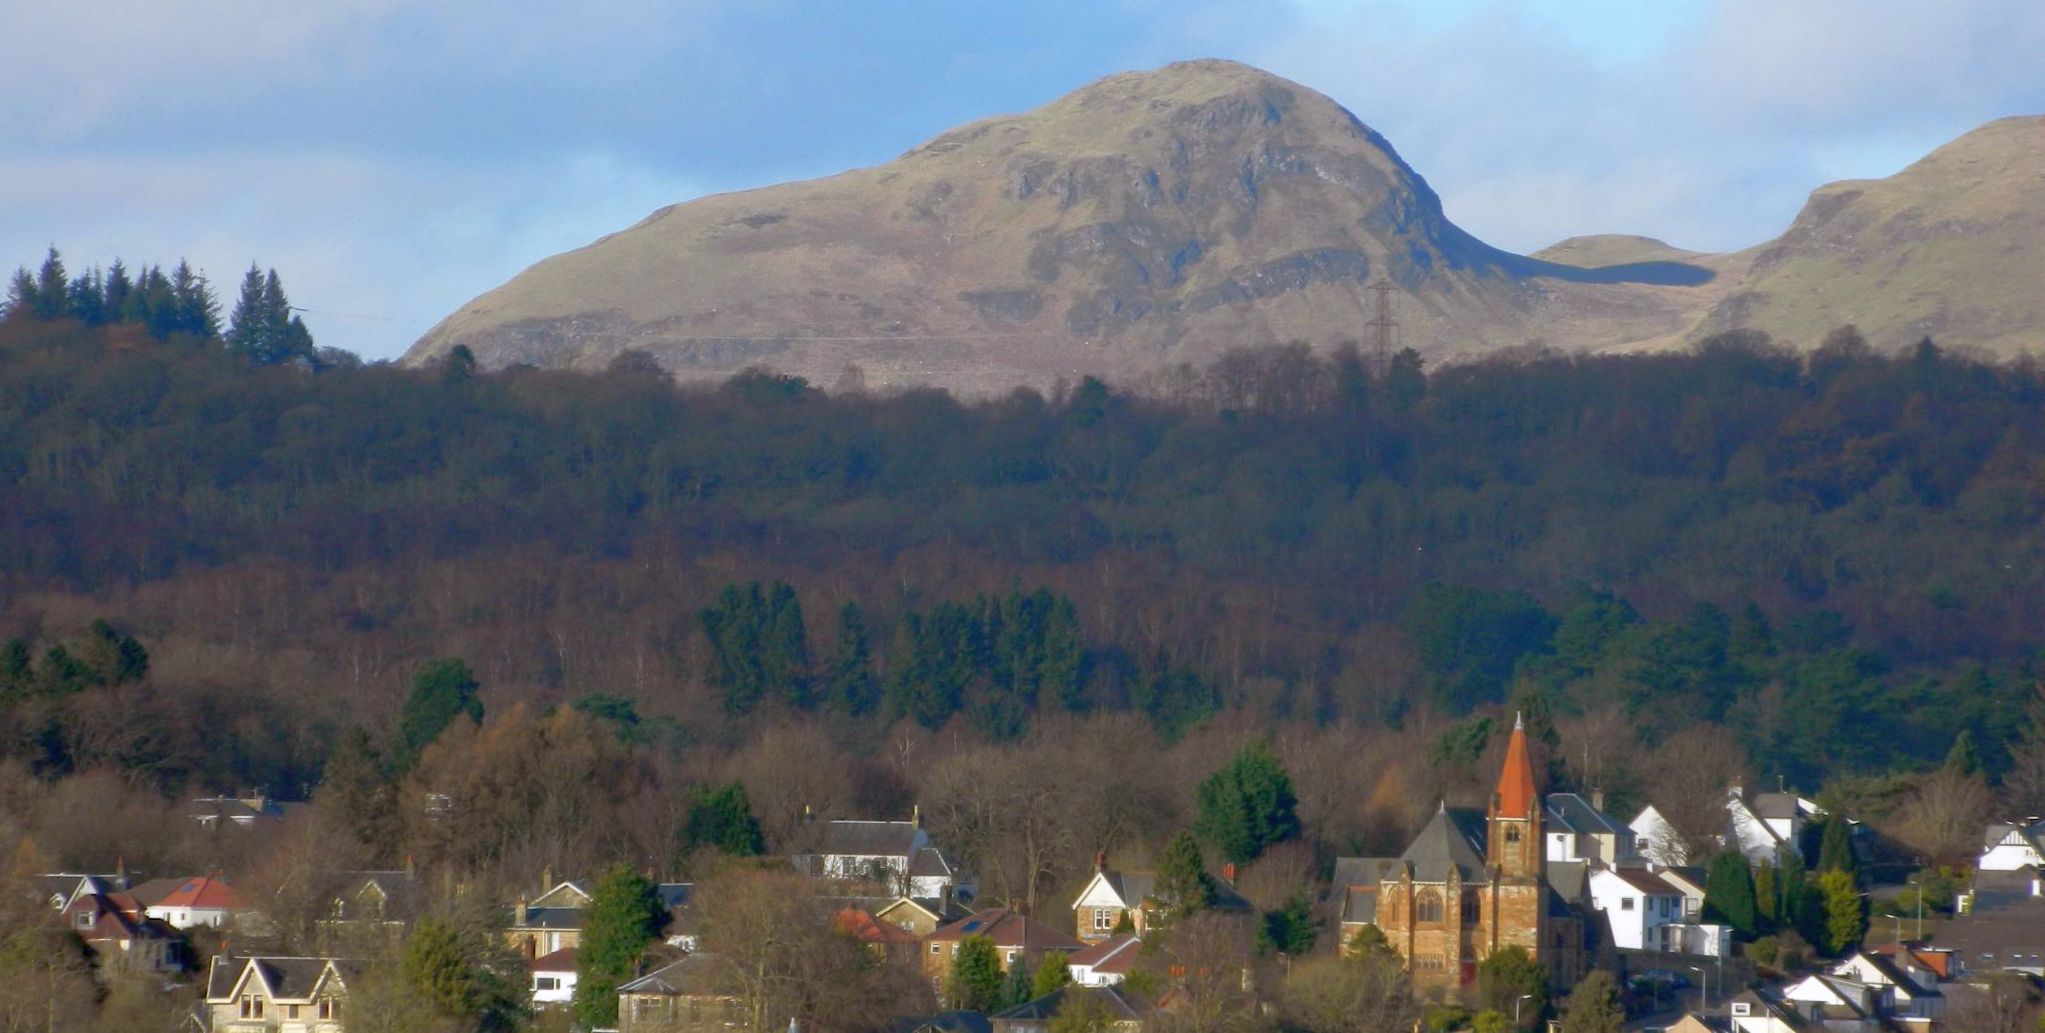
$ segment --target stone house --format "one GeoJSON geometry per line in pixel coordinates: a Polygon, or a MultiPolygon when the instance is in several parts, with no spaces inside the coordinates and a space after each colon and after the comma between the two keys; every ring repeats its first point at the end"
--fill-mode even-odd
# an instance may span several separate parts
{"type": "Polygon", "coordinates": [[[212,1033],[344,1033],[349,983],[360,978],[361,963],[347,960],[300,957],[215,958],[208,974],[205,1005],[212,1033]]]}

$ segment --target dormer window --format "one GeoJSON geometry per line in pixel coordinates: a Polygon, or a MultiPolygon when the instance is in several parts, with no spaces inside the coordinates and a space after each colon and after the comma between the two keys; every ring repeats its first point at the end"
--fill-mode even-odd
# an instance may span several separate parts
{"type": "Polygon", "coordinates": [[[240,997],[240,1017],[244,1019],[261,1020],[264,1016],[264,999],[259,995],[245,994],[240,997]]]}
{"type": "Polygon", "coordinates": [[[1735,1016],[1746,1016],[1750,1015],[1749,1006],[1746,1002],[1736,1002],[1731,1005],[1731,1014],[1735,1016]]]}

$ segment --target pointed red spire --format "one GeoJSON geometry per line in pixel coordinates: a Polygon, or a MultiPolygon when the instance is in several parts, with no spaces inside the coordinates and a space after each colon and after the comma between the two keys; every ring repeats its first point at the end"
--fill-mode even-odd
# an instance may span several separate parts
{"type": "Polygon", "coordinates": [[[1516,714],[1515,725],[1510,737],[1502,772],[1495,796],[1498,817],[1532,818],[1539,798],[1522,718],[1516,714]]]}

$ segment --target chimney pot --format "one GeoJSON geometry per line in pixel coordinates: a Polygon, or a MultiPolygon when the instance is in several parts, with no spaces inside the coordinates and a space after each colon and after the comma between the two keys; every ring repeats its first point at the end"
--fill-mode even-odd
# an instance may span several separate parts
{"type": "Polygon", "coordinates": [[[1235,863],[1228,863],[1223,866],[1222,873],[1222,878],[1224,882],[1233,887],[1236,881],[1237,869],[1235,863]]]}

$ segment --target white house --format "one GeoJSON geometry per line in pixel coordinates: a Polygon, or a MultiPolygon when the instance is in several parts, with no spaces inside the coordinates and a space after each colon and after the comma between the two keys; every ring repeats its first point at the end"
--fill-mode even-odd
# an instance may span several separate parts
{"type": "Polygon", "coordinates": [[[226,882],[215,876],[198,876],[189,878],[154,880],[133,888],[129,893],[142,907],[147,917],[161,920],[178,930],[200,926],[224,928],[245,908],[240,897],[226,882]]]}
{"type": "Polygon", "coordinates": [[[1603,911],[1613,932],[1613,945],[1624,950],[1662,949],[1661,926],[1683,922],[1682,893],[1644,868],[1597,868],[1589,874],[1590,893],[1594,906],[1603,911]]]}
{"type": "MultiPolygon", "coordinates": [[[[1815,804],[1787,792],[1759,794],[1750,803],[1739,786],[1729,787],[1726,796],[1727,821],[1723,829],[1711,836],[1719,846],[1734,846],[1752,865],[1765,861],[1778,864],[1799,848],[1798,839],[1807,820],[1822,815],[1815,804]]],[[[1634,834],[1639,855],[1660,865],[1681,866],[1703,859],[1690,857],[1674,827],[1651,803],[1628,824],[1634,834]]]]}
{"type": "Polygon", "coordinates": [[[1068,957],[1067,964],[1073,982],[1082,986],[1105,986],[1123,983],[1141,951],[1141,940],[1133,934],[1122,934],[1100,942],[1068,957]]]}
{"type": "Polygon", "coordinates": [[[531,999],[536,1006],[552,1006],[565,1005],[572,1000],[577,980],[575,948],[565,948],[535,959],[531,964],[531,999]]]}
{"type": "Polygon", "coordinates": [[[1635,831],[1602,811],[1602,793],[1594,793],[1589,801],[1575,793],[1556,793],[1546,796],[1547,828],[1544,849],[1548,861],[1599,861],[1609,866],[1621,864],[1638,858],[1635,831]]]}
{"type": "Polygon", "coordinates": [[[1737,995],[1728,1002],[1728,1017],[1735,1033],[1805,1033],[1805,1022],[1788,1004],[1770,993],[1750,989],[1737,995]]]}
{"type": "Polygon", "coordinates": [[[1884,1028],[1881,988],[1829,974],[1813,974],[1782,988],[1781,995],[1785,1006],[1795,1012],[1810,1028],[1826,1030],[1830,1033],[1877,1033],[1884,1028]]]}
{"type": "Polygon", "coordinates": [[[942,902],[971,900],[975,887],[959,864],[935,846],[922,826],[919,812],[908,821],[864,820],[831,820],[811,831],[811,848],[793,857],[798,869],[813,877],[880,884],[896,895],[942,902]]]}
{"type": "Polygon", "coordinates": [[[1944,997],[1938,989],[1936,975],[1922,965],[1903,960],[1907,955],[1884,955],[1858,951],[1831,967],[1828,973],[1873,988],[1881,995],[1878,1006],[1881,1013],[1897,1020],[1929,1023],[1943,1015],[1944,997]]]}
{"type": "Polygon", "coordinates": [[[1984,836],[1983,847],[1976,866],[1981,871],[2019,871],[2025,868],[2045,869],[2045,822],[2035,817],[2027,819],[2024,824],[1998,823],[1989,825],[1984,836]]]}

